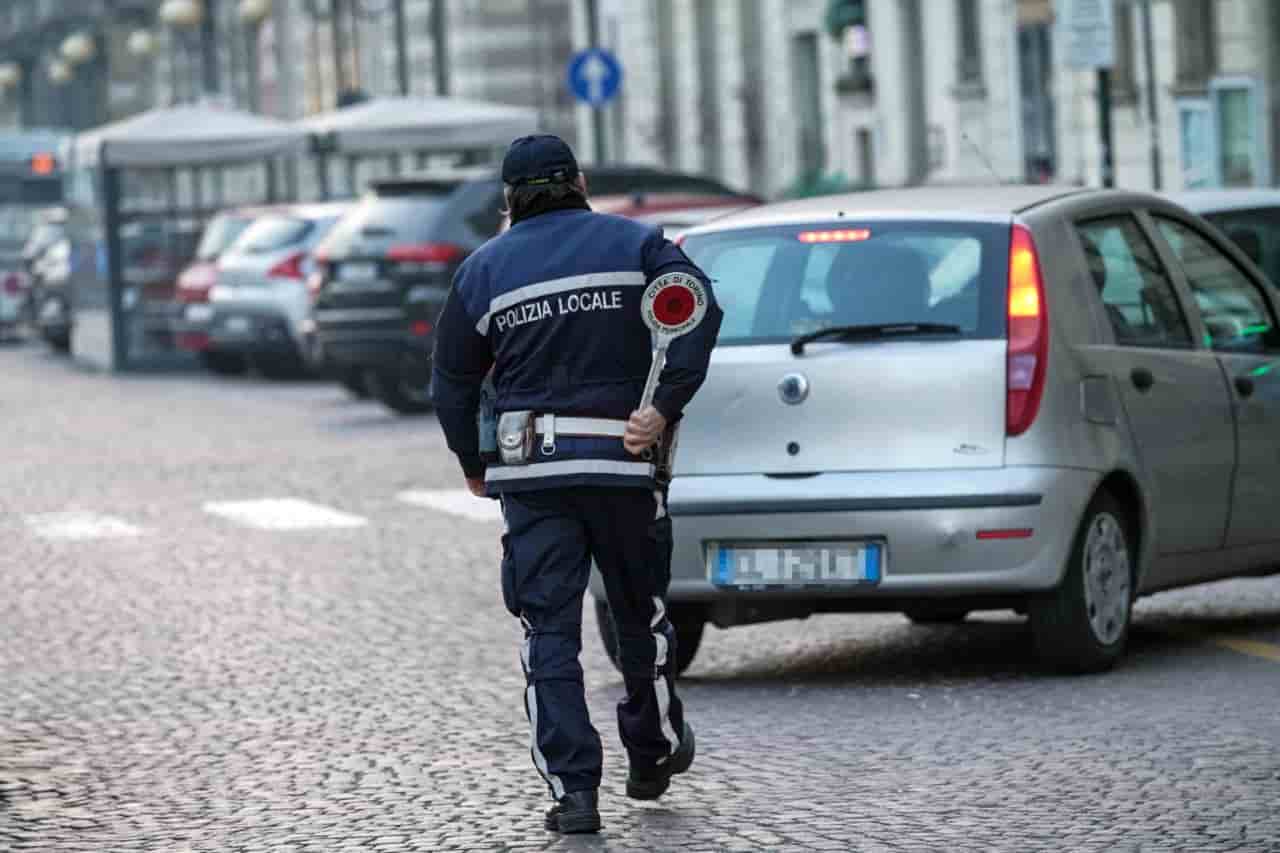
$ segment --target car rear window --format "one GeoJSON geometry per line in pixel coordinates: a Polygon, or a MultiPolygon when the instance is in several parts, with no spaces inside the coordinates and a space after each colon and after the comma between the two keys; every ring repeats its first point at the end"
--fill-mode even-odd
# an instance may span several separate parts
{"type": "Polygon", "coordinates": [[[272,252],[300,244],[306,240],[317,226],[315,221],[297,217],[281,216],[267,216],[254,221],[234,242],[234,251],[250,254],[272,252]]]}
{"type": "Polygon", "coordinates": [[[451,191],[366,198],[341,220],[324,241],[324,252],[339,256],[351,253],[355,247],[371,245],[382,247],[394,244],[408,244],[430,242],[438,219],[451,197],[451,191]]]}
{"type": "Polygon", "coordinates": [[[1001,338],[1004,334],[1009,226],[991,223],[877,222],[866,224],[845,222],[735,230],[689,236],[683,250],[712,278],[715,295],[725,314],[718,340],[720,344],[778,343],[829,326],[923,322],[955,325],[965,338],[1001,338]]]}
{"type": "Polygon", "coordinates": [[[250,217],[219,215],[211,221],[202,236],[196,252],[196,259],[202,261],[214,260],[242,234],[253,221],[250,217]]]}

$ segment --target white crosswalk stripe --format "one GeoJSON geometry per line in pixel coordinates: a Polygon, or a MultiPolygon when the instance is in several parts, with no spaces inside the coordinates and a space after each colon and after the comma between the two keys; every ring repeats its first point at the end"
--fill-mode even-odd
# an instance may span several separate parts
{"type": "Polygon", "coordinates": [[[27,515],[23,517],[26,524],[38,537],[54,540],[89,540],[111,538],[133,537],[142,534],[141,529],[117,517],[79,510],[66,511],[27,515]]]}
{"type": "Polygon", "coordinates": [[[364,526],[368,523],[365,518],[296,498],[269,498],[252,500],[209,502],[202,505],[205,511],[238,524],[264,530],[298,530],[328,528],[348,528],[364,526]]]}
{"type": "Polygon", "coordinates": [[[396,498],[403,502],[436,510],[478,522],[502,522],[501,508],[498,501],[487,498],[478,498],[462,488],[453,490],[412,490],[399,493],[396,498]]]}

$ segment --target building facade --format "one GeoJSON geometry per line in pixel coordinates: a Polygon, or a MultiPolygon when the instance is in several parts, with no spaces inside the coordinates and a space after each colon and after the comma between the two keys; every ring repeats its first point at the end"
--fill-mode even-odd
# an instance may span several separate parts
{"type": "MultiPolygon", "coordinates": [[[[291,120],[361,96],[445,94],[535,107],[543,128],[567,137],[583,157],[656,164],[716,176],[730,185],[773,197],[861,187],[1023,180],[1097,184],[1103,181],[1096,71],[1072,68],[1064,25],[1070,3],[1108,4],[1115,23],[1110,87],[1116,184],[1131,187],[1267,186],[1280,181],[1280,2],[1268,0],[709,0],[403,0],[406,46],[403,81],[392,0],[270,0],[265,20],[245,21],[240,0],[202,0],[214,37],[202,40],[200,27],[161,23],[161,0],[5,0],[0,3],[0,60],[20,63],[23,82],[0,89],[0,123],[87,127],[160,105],[205,98],[291,120]],[[573,100],[564,78],[572,53],[592,43],[592,29],[623,65],[621,92],[598,114],[573,100]],[[60,83],[49,73],[61,39],[78,28],[94,33],[99,48],[94,58],[60,83]],[[1154,99],[1148,93],[1146,10],[1149,6],[1154,99]]],[[[315,187],[304,163],[298,188],[306,197],[315,187]]],[[[354,183],[390,166],[372,162],[354,183]]]]}

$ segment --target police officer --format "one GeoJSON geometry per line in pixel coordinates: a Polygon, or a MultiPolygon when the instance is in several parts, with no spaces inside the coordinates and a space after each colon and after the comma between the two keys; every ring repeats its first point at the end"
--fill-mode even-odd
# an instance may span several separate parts
{"type": "Polygon", "coordinates": [[[432,391],[449,448],[457,455],[471,492],[500,498],[504,517],[502,584],[505,605],[524,627],[525,710],[531,724],[531,756],[556,801],[546,814],[546,828],[563,833],[594,832],[600,828],[597,791],[602,773],[601,739],[589,720],[579,658],[583,601],[593,559],[601,574],[616,628],[626,695],[617,708],[618,727],[629,758],[628,797],[655,800],[694,760],[694,736],[673,683],[677,638],[664,610],[670,558],[662,469],[669,469],[674,427],[703,380],[722,317],[705,275],[656,227],[589,210],[586,181],[568,145],[556,136],[538,135],[515,139],[504,157],[502,175],[511,227],[463,261],[437,324],[432,391]],[[696,276],[707,289],[709,308],[699,327],[671,344],[652,405],[637,411],[652,357],[652,339],[639,307],[647,283],[673,270],[696,276]],[[481,387],[488,375],[492,382],[496,438],[477,422],[481,387]]]}

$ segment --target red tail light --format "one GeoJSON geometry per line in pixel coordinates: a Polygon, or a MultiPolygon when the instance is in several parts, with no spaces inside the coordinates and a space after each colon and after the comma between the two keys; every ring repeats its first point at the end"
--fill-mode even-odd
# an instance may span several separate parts
{"type": "Polygon", "coordinates": [[[1029,429],[1037,416],[1043,392],[1048,352],[1048,322],[1043,280],[1036,248],[1029,230],[1020,225],[1014,225],[1011,232],[1008,280],[1007,401],[1007,436],[1017,436],[1029,429]]]}
{"type": "Polygon", "coordinates": [[[387,259],[394,262],[410,262],[447,264],[461,260],[465,254],[465,250],[461,247],[454,244],[444,243],[427,243],[420,244],[392,246],[387,253],[387,259]]]}
{"type": "Polygon", "coordinates": [[[306,257],[306,253],[295,253],[268,270],[268,276],[274,278],[286,278],[302,281],[305,277],[303,266],[306,257]]]}
{"type": "Polygon", "coordinates": [[[22,292],[22,283],[18,273],[11,273],[4,279],[4,292],[11,296],[16,296],[22,292]]]}
{"type": "Polygon", "coordinates": [[[852,242],[866,241],[871,235],[870,229],[861,228],[859,229],[827,230],[821,231],[808,231],[800,232],[797,236],[800,242],[807,243],[852,242]]]}
{"type": "Polygon", "coordinates": [[[423,320],[419,320],[412,323],[411,328],[411,333],[415,336],[421,337],[426,335],[431,331],[432,325],[428,322],[423,320]]]}
{"type": "Polygon", "coordinates": [[[978,530],[975,537],[980,540],[1000,540],[1021,539],[1032,538],[1034,531],[1030,528],[1010,528],[1004,529],[978,530]]]}
{"type": "Polygon", "coordinates": [[[216,284],[217,276],[216,265],[212,263],[200,263],[190,266],[182,272],[178,280],[178,290],[190,290],[194,291],[207,290],[216,284]]]}

